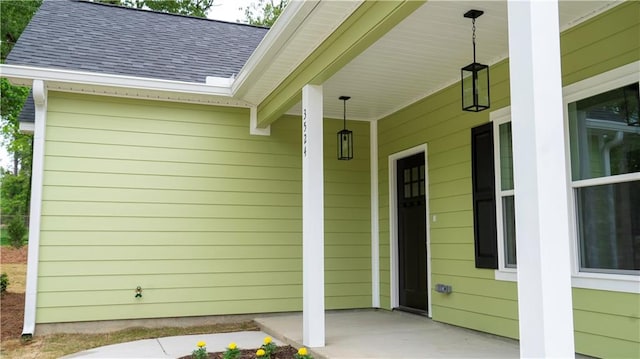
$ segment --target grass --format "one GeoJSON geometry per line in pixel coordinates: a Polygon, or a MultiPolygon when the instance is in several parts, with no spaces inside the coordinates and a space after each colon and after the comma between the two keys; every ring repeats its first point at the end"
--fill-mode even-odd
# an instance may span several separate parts
{"type": "Polygon", "coordinates": [[[3,341],[0,357],[5,358],[41,358],[45,359],[56,358],[97,347],[138,340],[181,335],[186,335],[220,333],[253,330],[259,330],[254,322],[247,322],[217,324],[205,326],[183,327],[151,328],[132,328],[109,333],[93,334],[57,334],[35,337],[30,342],[22,343],[19,338],[3,341]]]}
{"type": "Polygon", "coordinates": [[[24,293],[26,286],[26,272],[27,264],[2,264],[2,272],[8,274],[9,285],[7,289],[8,292],[19,293],[24,293]]]}

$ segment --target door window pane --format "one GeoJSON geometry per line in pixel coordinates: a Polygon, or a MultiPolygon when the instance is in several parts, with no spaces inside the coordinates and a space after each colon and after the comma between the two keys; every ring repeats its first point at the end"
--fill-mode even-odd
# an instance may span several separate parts
{"type": "Polygon", "coordinates": [[[627,274],[640,274],[640,181],[585,187],[576,189],[579,221],[580,247],[580,262],[582,271],[609,272],[627,274]]]}

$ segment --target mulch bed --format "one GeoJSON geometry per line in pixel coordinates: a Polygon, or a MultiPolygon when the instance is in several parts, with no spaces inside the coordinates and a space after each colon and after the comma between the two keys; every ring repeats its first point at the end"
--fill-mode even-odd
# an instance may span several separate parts
{"type": "Polygon", "coordinates": [[[0,304],[1,328],[1,340],[4,341],[7,339],[19,339],[21,336],[23,327],[24,305],[24,293],[15,293],[7,292],[1,295],[0,304]]]}
{"type": "MultiPolygon", "coordinates": [[[[295,354],[297,353],[297,349],[296,349],[291,346],[280,346],[271,354],[271,359],[293,359],[295,354]]],[[[239,354],[238,359],[256,359],[256,353],[257,349],[241,349],[239,354]]],[[[223,359],[223,352],[216,352],[214,353],[208,353],[210,359],[223,359]]],[[[191,355],[187,355],[177,359],[190,359],[193,357],[191,355]]]]}
{"type": "MultiPolygon", "coordinates": [[[[1,295],[0,302],[1,334],[1,340],[4,341],[7,339],[19,339],[22,333],[24,312],[24,293],[17,293],[7,292],[1,295]]],[[[11,247],[3,246],[0,249],[0,260],[2,264],[26,264],[28,248],[27,246],[17,249],[11,247]]]]}
{"type": "Polygon", "coordinates": [[[15,248],[7,246],[0,246],[0,263],[5,264],[26,264],[27,260],[28,246],[24,246],[20,248],[15,248]]]}

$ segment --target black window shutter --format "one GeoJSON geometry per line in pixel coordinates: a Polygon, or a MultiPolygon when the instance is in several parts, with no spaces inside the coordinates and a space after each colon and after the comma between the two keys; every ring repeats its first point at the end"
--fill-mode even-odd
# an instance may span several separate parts
{"type": "Polygon", "coordinates": [[[483,268],[498,269],[498,263],[496,221],[496,214],[494,158],[493,123],[488,123],[471,129],[472,136],[471,140],[473,201],[475,260],[476,268],[483,268]]]}

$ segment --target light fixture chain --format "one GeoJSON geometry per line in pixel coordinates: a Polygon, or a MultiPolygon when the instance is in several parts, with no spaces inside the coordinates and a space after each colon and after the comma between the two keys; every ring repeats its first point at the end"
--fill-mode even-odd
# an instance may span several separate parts
{"type": "Polygon", "coordinates": [[[347,99],[343,100],[343,127],[346,131],[346,100],[347,99]]]}
{"type": "Polygon", "coordinates": [[[472,35],[473,53],[473,61],[475,64],[476,60],[476,26],[475,24],[476,20],[474,17],[472,20],[472,35]]]}

